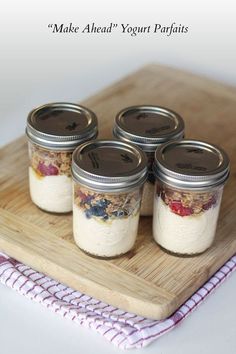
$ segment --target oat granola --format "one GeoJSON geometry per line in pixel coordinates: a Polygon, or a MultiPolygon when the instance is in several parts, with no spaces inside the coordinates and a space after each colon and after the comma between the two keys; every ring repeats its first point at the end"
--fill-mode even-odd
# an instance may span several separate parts
{"type": "Polygon", "coordinates": [[[30,162],[31,166],[38,175],[43,176],[62,175],[66,175],[67,177],[71,177],[71,168],[72,152],[68,151],[64,152],[48,150],[42,148],[33,144],[30,144],[30,162]]]}
{"type": "Polygon", "coordinates": [[[164,203],[169,206],[171,211],[176,214],[182,216],[198,215],[202,213],[211,208],[216,206],[219,196],[219,192],[218,190],[203,192],[189,192],[176,190],[174,189],[161,187],[157,184],[156,194],[160,196],[164,203]]]}
{"type": "Polygon", "coordinates": [[[76,184],[74,188],[74,202],[77,206],[83,210],[87,218],[97,217],[101,220],[106,221],[109,219],[120,218],[125,218],[131,215],[136,215],[139,210],[141,200],[140,189],[132,192],[117,194],[113,194],[97,192],[93,191],[81,186],[76,184]]]}

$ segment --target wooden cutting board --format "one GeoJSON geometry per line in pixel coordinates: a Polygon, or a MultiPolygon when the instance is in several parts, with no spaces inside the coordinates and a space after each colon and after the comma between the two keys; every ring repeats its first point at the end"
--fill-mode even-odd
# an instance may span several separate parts
{"type": "Polygon", "coordinates": [[[133,252],[118,259],[106,261],[92,258],[81,252],[73,242],[71,222],[72,215],[58,216],[45,213],[32,204],[29,195],[27,173],[28,160],[26,138],[20,138],[0,150],[0,250],[11,256],[73,288],[130,312],[151,318],[160,319],[167,317],[173,312],[217,270],[231,256],[236,252],[236,89],[184,72],[156,65],[150,65],[131,75],[82,103],[98,114],[101,137],[110,137],[114,117],[118,110],[128,105],[143,104],[155,104],[169,107],[182,115],[186,123],[186,137],[202,139],[221,145],[230,155],[232,171],[230,179],[225,189],[216,240],[212,248],[202,255],[191,258],[180,258],[166,254],[152,241],[151,218],[143,217],[140,223],[138,239],[133,252]]]}

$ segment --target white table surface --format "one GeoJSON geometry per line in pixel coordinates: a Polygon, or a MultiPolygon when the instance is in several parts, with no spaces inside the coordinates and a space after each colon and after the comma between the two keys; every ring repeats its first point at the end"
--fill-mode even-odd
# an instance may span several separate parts
{"type": "MultiPolygon", "coordinates": [[[[91,330],[85,328],[59,316],[40,305],[25,298],[6,286],[0,285],[0,312],[1,316],[0,335],[0,353],[3,354],[55,354],[71,354],[84,353],[109,354],[121,352],[97,333],[91,330]]],[[[176,354],[212,354],[210,353],[219,354],[225,353],[230,354],[235,354],[236,350],[236,308],[235,303],[236,281],[236,271],[194,312],[177,327],[173,330],[159,338],[158,340],[147,347],[140,350],[135,350],[135,353],[176,354]]]]}

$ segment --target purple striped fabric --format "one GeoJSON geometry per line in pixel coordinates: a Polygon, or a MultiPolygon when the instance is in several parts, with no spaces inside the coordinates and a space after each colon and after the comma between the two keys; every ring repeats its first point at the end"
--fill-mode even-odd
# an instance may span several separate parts
{"type": "Polygon", "coordinates": [[[215,289],[236,269],[236,255],[226,262],[224,266],[219,270],[170,317],[161,321],[156,321],[123,311],[65,286],[52,279],[5,255],[0,252],[0,281],[30,299],[40,303],[57,313],[78,323],[95,330],[112,343],[122,349],[139,348],[147,345],[159,337],[173,328],[190,314],[215,289]]]}

